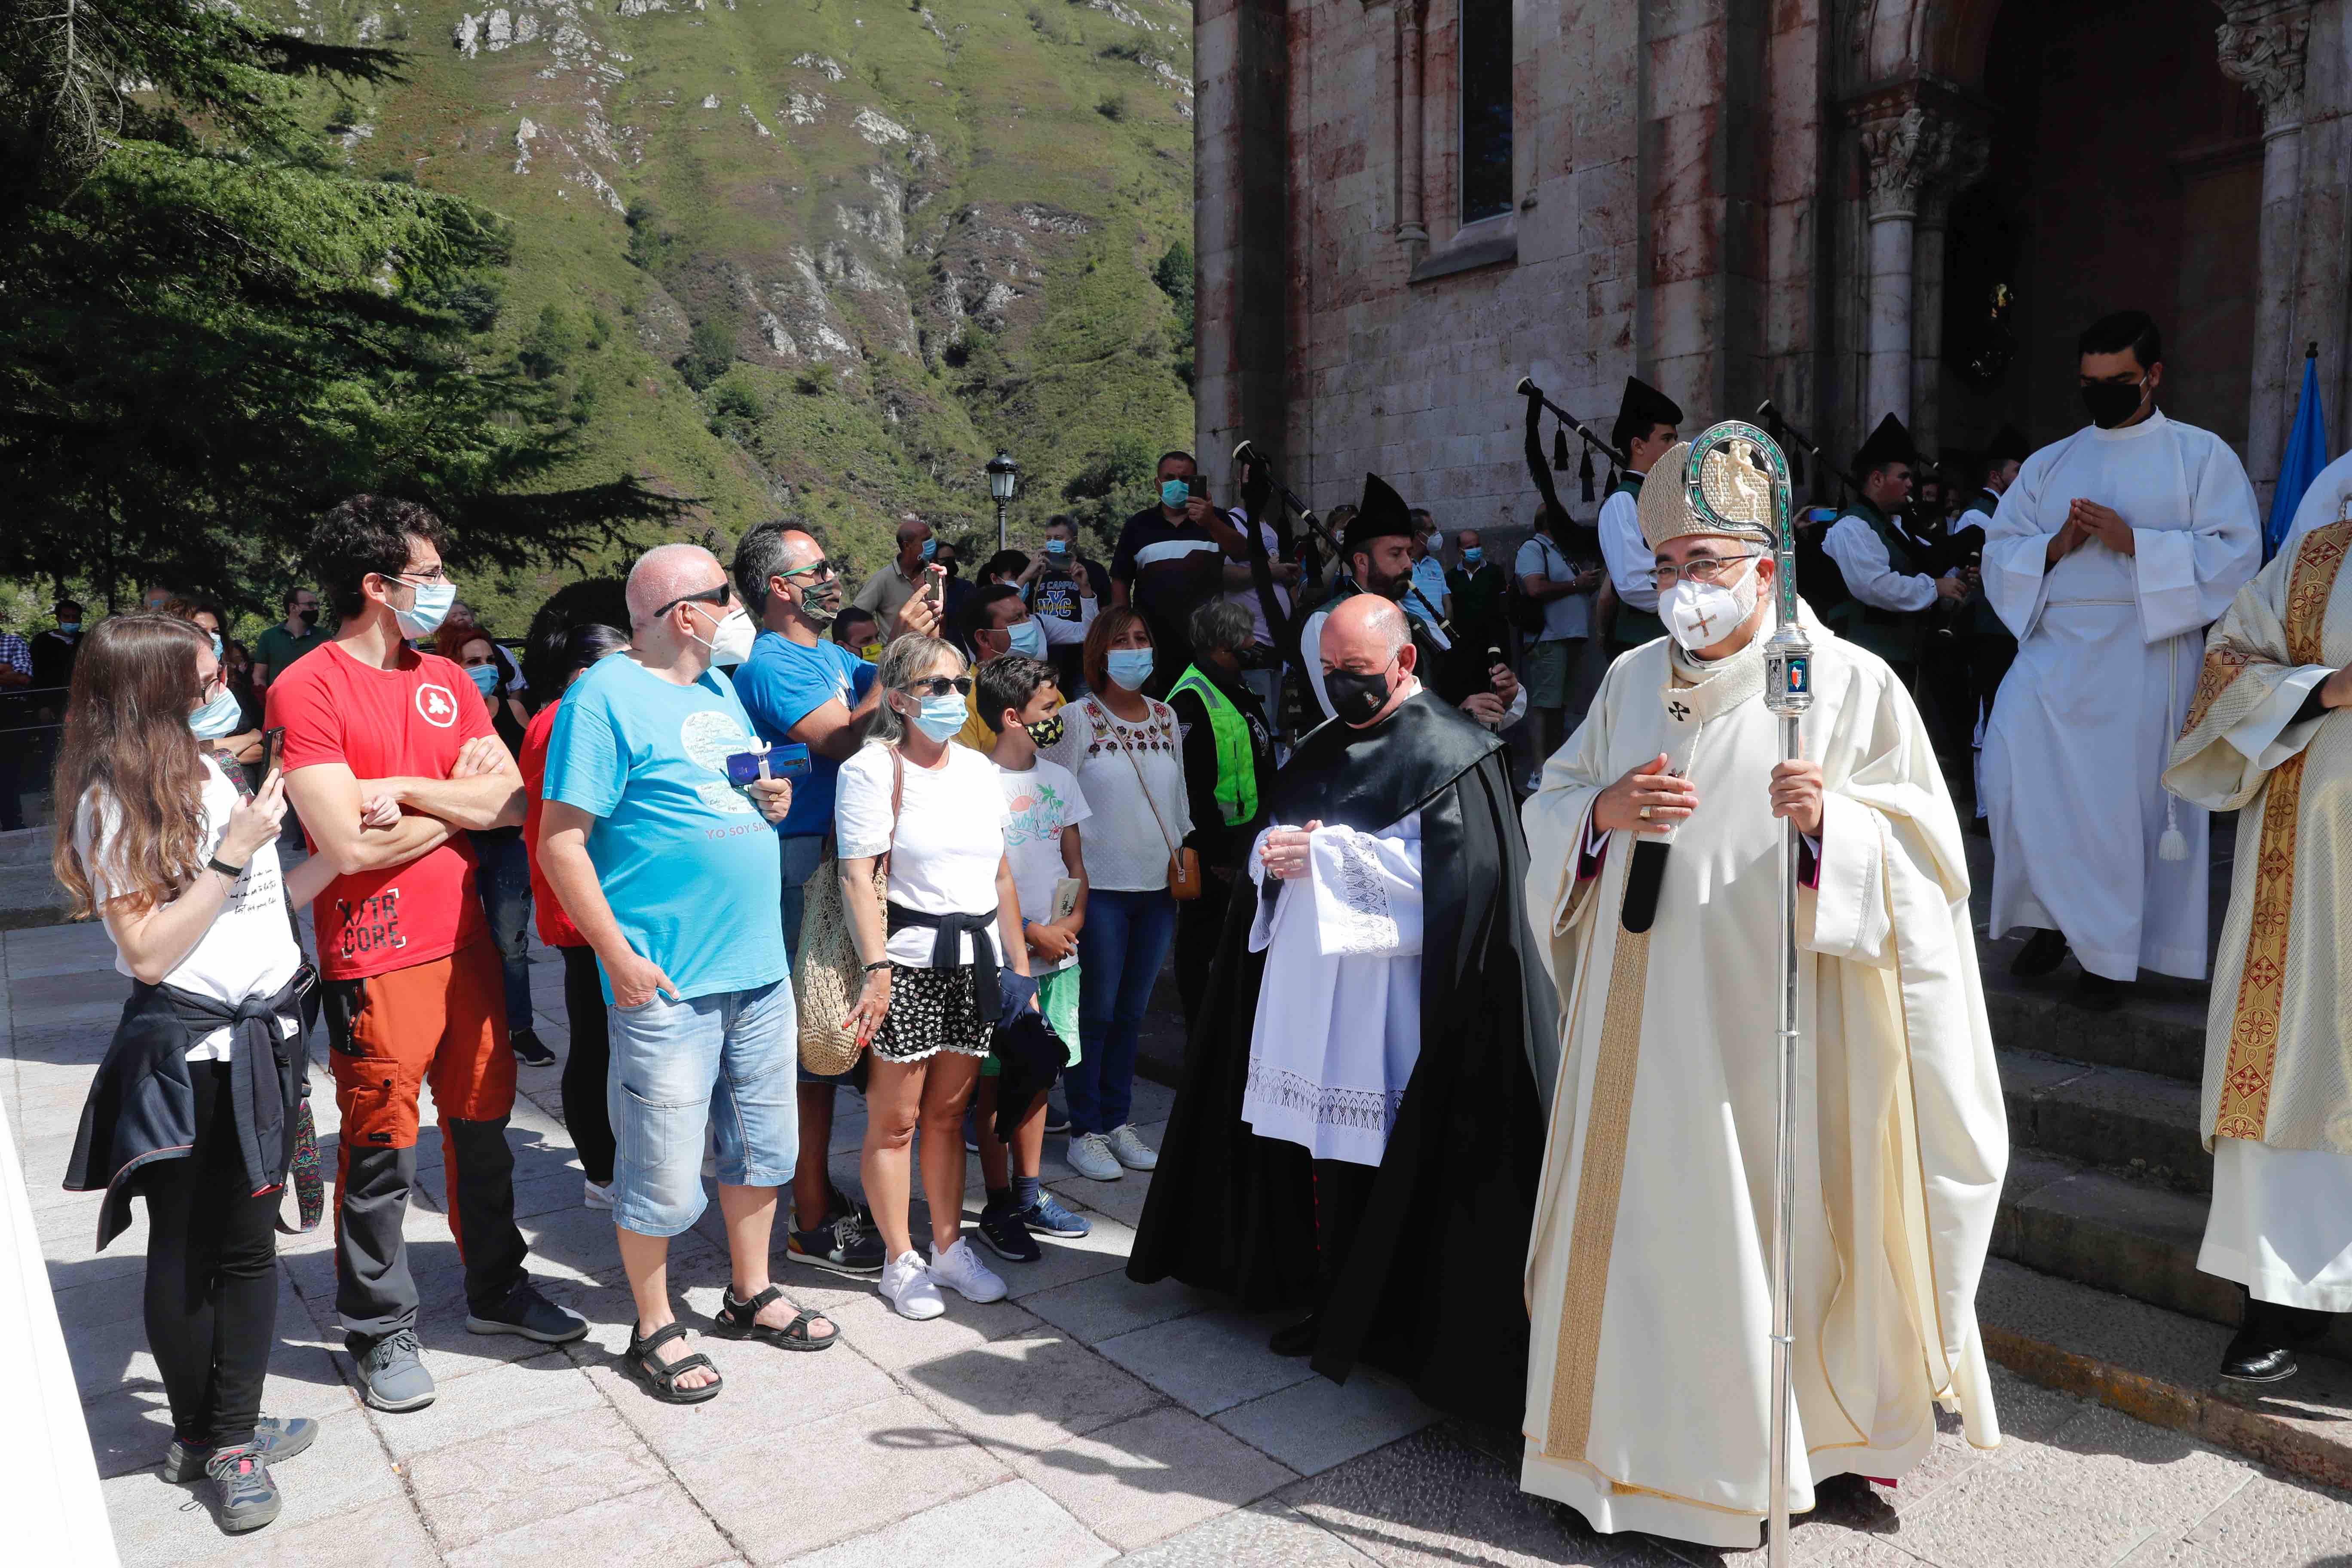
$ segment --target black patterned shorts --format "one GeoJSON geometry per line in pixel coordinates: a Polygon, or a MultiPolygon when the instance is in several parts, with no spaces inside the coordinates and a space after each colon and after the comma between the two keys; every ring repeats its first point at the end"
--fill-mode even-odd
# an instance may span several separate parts
{"type": "Polygon", "coordinates": [[[870,1049],[882,1060],[903,1063],[922,1060],[940,1051],[986,1058],[990,1050],[992,1029],[979,1017],[973,967],[967,965],[947,968],[899,966],[893,969],[889,1008],[870,1049]]]}

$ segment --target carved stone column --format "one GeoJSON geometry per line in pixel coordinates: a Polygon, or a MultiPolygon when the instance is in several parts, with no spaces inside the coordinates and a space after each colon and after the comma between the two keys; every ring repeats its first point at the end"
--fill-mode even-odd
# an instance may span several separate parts
{"type": "Polygon", "coordinates": [[[1399,70],[1398,136],[1399,222],[1395,235],[1407,250],[1407,265],[1419,262],[1430,241],[1424,214],[1423,61],[1424,18],[1427,0],[1399,0],[1396,5],[1399,70]]]}
{"type": "Polygon", "coordinates": [[[1945,302],[1945,275],[1949,211],[1953,197],[1980,178],[1990,157],[1989,139],[1969,132],[1956,131],[1938,137],[1940,159],[1923,172],[1916,215],[1912,342],[1912,409],[1909,427],[1919,450],[1932,460],[1941,452],[1940,393],[1942,383],[1941,343],[1945,302]]]}
{"type": "Polygon", "coordinates": [[[2256,265],[2255,328],[2248,416],[2247,467],[2265,507],[2274,486],[2290,412],[2286,406],[2300,359],[2293,343],[2302,213],[2302,155],[2305,67],[2312,15],[2308,3],[2223,3],[2225,19],[2215,33],[2221,72],[2256,94],[2264,110],[2264,151],[2256,265]]]}
{"type": "Polygon", "coordinates": [[[1915,278],[1915,233],[1921,182],[1934,158],[1937,134],[1927,112],[1914,100],[1893,113],[1862,121],[1860,138],[1866,175],[1865,206],[1869,244],[1865,341],[1866,370],[1858,428],[1866,431],[1890,411],[1908,424],[1912,416],[1913,306],[1915,278]]]}

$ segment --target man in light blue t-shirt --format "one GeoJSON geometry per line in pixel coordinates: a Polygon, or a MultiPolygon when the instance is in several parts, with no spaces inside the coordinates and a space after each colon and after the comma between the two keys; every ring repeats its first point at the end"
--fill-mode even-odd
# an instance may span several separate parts
{"type": "MultiPolygon", "coordinates": [[[[787,952],[796,955],[803,907],[803,886],[819,867],[833,826],[837,773],[862,741],[864,717],[876,707],[875,668],[824,635],[843,609],[841,578],[817,539],[803,530],[779,521],[756,525],[739,542],[732,573],[738,594],[763,628],[734,679],[742,705],[762,741],[808,746],[811,773],[797,784],[791,812],[777,826],[782,864],[781,916],[787,952]]],[[[836,1088],[845,1082],[862,1087],[863,1060],[851,1073],[831,1078],[799,1069],[798,1129],[801,1154],[793,1183],[793,1222],[788,1236],[788,1258],[845,1276],[878,1276],[885,1261],[884,1245],[858,1205],[833,1185],[828,1161],[836,1088]]],[[[927,611],[930,601],[919,595],[903,605],[927,611]]]]}
{"type": "Polygon", "coordinates": [[[730,680],[710,664],[714,647],[739,641],[740,610],[720,563],[701,547],[670,543],[646,552],[626,583],[634,646],[590,668],[567,692],[549,742],[540,863],[565,911],[596,953],[611,1004],[609,1100],[616,1146],[613,1211],[637,1319],[623,1367],[658,1400],[697,1404],[719,1392],[719,1374],[705,1357],[686,1352],[667,1290],[667,1238],[690,1227],[705,1209],[699,1166],[706,1129],[715,1133],[720,1207],[726,1215],[733,1275],[713,1330],[806,1350],[829,1345],[837,1330],[786,1303],[767,1276],[776,1189],[788,1180],[797,1154],[795,1012],[780,918],[780,862],[769,825],[788,816],[793,790],[784,780],[733,781],[729,762],[759,747],[730,680]]]}
{"type": "Polygon", "coordinates": [[[1420,508],[1411,511],[1414,531],[1412,544],[1411,588],[1402,604],[1408,614],[1433,626],[1450,619],[1449,591],[1442,555],[1443,537],[1436,530],[1431,512],[1420,508]]]}

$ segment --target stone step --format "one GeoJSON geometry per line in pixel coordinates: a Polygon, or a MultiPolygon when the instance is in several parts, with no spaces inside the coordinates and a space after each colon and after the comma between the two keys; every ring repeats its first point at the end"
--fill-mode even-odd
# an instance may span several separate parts
{"type": "MultiPolygon", "coordinates": [[[[2197,1266],[2210,1198],[2048,1154],[2014,1149],[1990,1246],[1993,1255],[2063,1279],[2121,1294],[2175,1313],[2232,1327],[2241,1320],[2243,1294],[2238,1284],[2201,1272],[2197,1266]]],[[[2352,1361],[2352,1319],[2338,1317],[2322,1348],[2352,1361]]]]}
{"type": "Polygon", "coordinates": [[[2178,1429],[2229,1452],[2334,1487],[2352,1486],[2352,1368],[2328,1356],[2299,1352],[2300,1373],[2284,1383],[2252,1388],[2221,1381],[2214,1373],[2232,1330],[1996,1259],[1989,1262],[1977,1298],[1977,1314],[1990,1359],[2033,1382],[2104,1404],[2140,1420],[2178,1429]]]}
{"type": "Polygon", "coordinates": [[[2151,976],[2142,978],[2125,1005],[2110,1012],[2093,1012],[2074,1004],[2074,973],[2071,964],[2058,975],[2037,981],[2020,981],[2007,974],[2005,952],[2017,944],[2005,942],[1980,948],[1986,1003],[1992,1037],[2004,1050],[2037,1052],[2071,1060],[2143,1072],[2196,1084],[2202,1075],[2209,988],[2203,984],[2151,976]]]}
{"type": "Polygon", "coordinates": [[[2011,1146],[2128,1173],[2163,1186],[2200,1194],[2210,1190],[2211,1161],[2200,1135],[2200,1089],[2195,1083],[2122,1068],[2095,1066],[2027,1051],[1997,1048],[1997,1065],[2007,1106],[2011,1146]]]}

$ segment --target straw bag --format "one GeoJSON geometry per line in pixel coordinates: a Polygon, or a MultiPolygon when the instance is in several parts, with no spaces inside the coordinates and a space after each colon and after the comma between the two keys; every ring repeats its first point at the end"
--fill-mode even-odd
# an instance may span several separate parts
{"type": "Polygon", "coordinates": [[[1188,901],[1198,898],[1202,890],[1202,875],[1196,849],[1179,845],[1171,835],[1142,776],[1139,764],[1126,737],[1113,729],[1106,713],[1096,704],[1099,732],[1107,737],[1117,736],[1118,750],[1125,753],[1135,772],[1139,787],[1171,852],[1167,870],[1169,894],[1177,901],[1188,901]]]}
{"type": "MultiPolygon", "coordinates": [[[[803,910],[793,979],[798,1019],[800,1061],[809,1071],[831,1076],[848,1072],[864,1048],[856,1035],[842,1026],[866,979],[842,890],[836,854],[830,848],[803,887],[803,910]]],[[[892,746],[892,837],[894,840],[903,797],[903,760],[892,746]]],[[[877,909],[886,903],[890,857],[887,851],[875,862],[874,885],[877,909]]]]}

